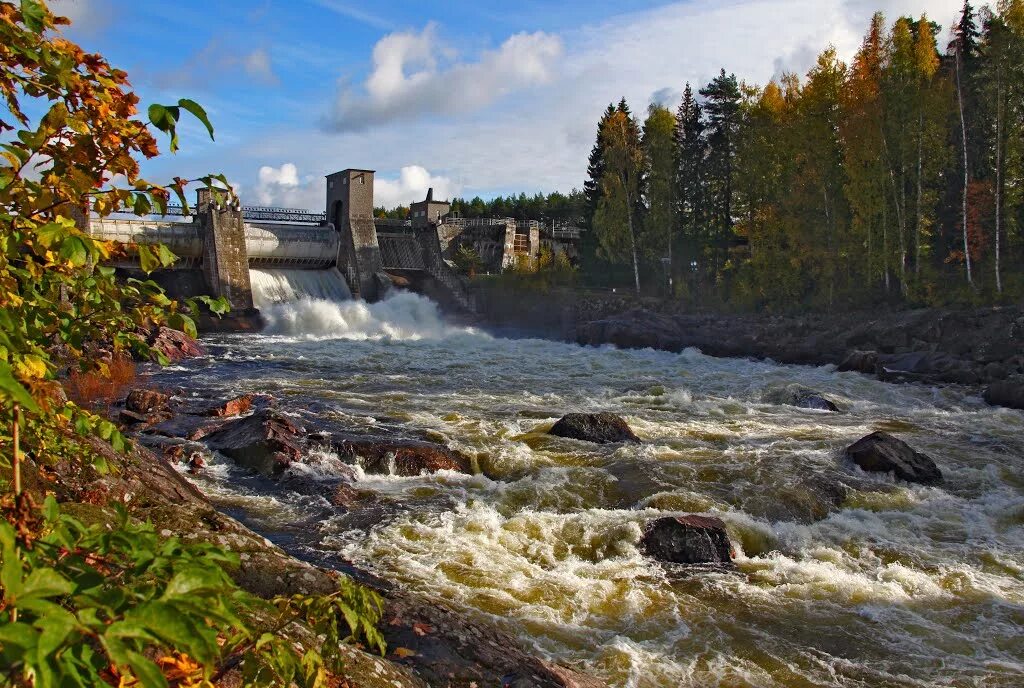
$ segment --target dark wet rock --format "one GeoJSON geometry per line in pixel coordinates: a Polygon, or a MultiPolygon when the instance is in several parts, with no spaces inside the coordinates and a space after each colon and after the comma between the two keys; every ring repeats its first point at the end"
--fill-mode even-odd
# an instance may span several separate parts
{"type": "Polygon", "coordinates": [[[145,433],[170,438],[179,438],[197,441],[214,432],[225,425],[227,419],[214,418],[187,414],[180,414],[154,424],[144,430],[145,433]]]}
{"type": "Polygon", "coordinates": [[[574,413],[566,415],[555,424],[548,433],[552,435],[602,444],[621,442],[640,443],[640,439],[635,435],[624,419],[614,414],[608,413],[586,414],[574,413]]]}
{"type": "Polygon", "coordinates": [[[931,458],[915,450],[903,441],[885,432],[876,432],[861,439],[845,450],[845,456],[864,470],[871,472],[894,473],[898,478],[911,482],[929,485],[943,482],[943,477],[939,469],[931,458]]]}
{"type": "Polygon", "coordinates": [[[679,564],[718,564],[731,565],[731,545],[724,522],[719,518],[697,515],[663,518],[650,523],[645,529],[640,544],[641,551],[648,556],[663,562],[679,564]]]}
{"type": "Polygon", "coordinates": [[[197,357],[205,356],[207,352],[197,341],[184,333],[170,328],[161,326],[150,336],[149,345],[155,358],[157,353],[162,353],[169,361],[174,362],[197,357]]]}
{"type": "Polygon", "coordinates": [[[141,388],[137,388],[130,391],[125,400],[125,409],[133,413],[145,415],[160,411],[168,411],[170,399],[168,395],[162,393],[155,390],[141,388]]]}
{"type": "Polygon", "coordinates": [[[273,410],[262,410],[250,416],[227,422],[221,427],[205,436],[204,441],[211,448],[231,458],[238,464],[252,469],[268,477],[279,476],[292,462],[301,459],[304,431],[291,420],[273,410]]]}
{"type": "Polygon", "coordinates": [[[1024,378],[1018,377],[1017,377],[994,383],[987,388],[984,393],[984,397],[985,401],[992,405],[1016,409],[1024,409],[1024,378]]]}
{"type": "Polygon", "coordinates": [[[151,419],[149,416],[131,411],[127,409],[122,409],[118,415],[119,420],[126,425],[133,425],[149,423],[151,419]]]}
{"type": "Polygon", "coordinates": [[[978,383],[979,374],[976,368],[971,362],[950,354],[938,352],[924,352],[919,351],[878,356],[877,373],[880,380],[893,382],[912,381],[939,381],[966,384],[978,383]]]}
{"type": "Polygon", "coordinates": [[[838,406],[820,394],[814,393],[810,393],[799,397],[794,401],[793,405],[799,408],[832,412],[837,412],[840,410],[838,406]]]}
{"type": "Polygon", "coordinates": [[[505,633],[491,626],[472,621],[440,604],[430,603],[396,590],[387,604],[382,631],[390,649],[401,647],[413,651],[404,657],[389,655],[389,659],[407,667],[431,686],[528,686],[532,688],[605,688],[605,683],[535,657],[523,649],[520,643],[505,633]]]}
{"type": "Polygon", "coordinates": [[[641,308],[637,308],[580,325],[577,330],[577,344],[590,345],[611,344],[623,348],[651,348],[669,350],[680,350],[683,346],[679,323],[673,318],[641,308]]]}
{"type": "Polygon", "coordinates": [[[442,470],[450,470],[468,474],[472,472],[471,461],[461,453],[436,443],[411,440],[399,440],[371,437],[336,438],[331,444],[334,449],[343,460],[357,461],[367,473],[378,474],[392,474],[405,477],[410,477],[442,470]]]}

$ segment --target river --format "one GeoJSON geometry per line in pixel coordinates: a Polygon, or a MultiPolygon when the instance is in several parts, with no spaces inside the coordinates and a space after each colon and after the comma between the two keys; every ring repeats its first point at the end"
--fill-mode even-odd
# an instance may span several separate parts
{"type": "MultiPolygon", "coordinates": [[[[704,356],[693,349],[680,354],[581,347],[552,341],[503,339],[442,322],[432,302],[408,293],[380,303],[309,301],[263,306],[271,322],[269,334],[211,337],[209,358],[155,374],[169,384],[190,378],[226,392],[268,392],[281,399],[315,403],[323,418],[342,427],[396,431],[437,440],[474,458],[479,475],[444,473],[413,478],[359,475],[358,487],[377,496],[372,518],[340,514],[321,498],[265,489],[227,462],[215,460],[198,482],[215,501],[256,528],[315,557],[336,554],[367,570],[498,624],[544,655],[620,686],[1024,686],[1024,414],[990,406],[960,388],[886,384],[855,373],[704,356]],[[672,570],[644,558],[636,549],[644,524],[658,517],[691,512],[716,514],[726,522],[736,550],[737,572],[672,570]],[[863,472],[840,459],[842,448],[877,428],[891,431],[934,458],[947,478],[941,487],[920,487],[863,472]],[[642,446],[598,446],[543,434],[558,417],[572,411],[610,411],[624,416],[644,442],[642,446]],[[797,386],[823,392],[843,409],[834,415],[784,404],[797,386]],[[826,496],[847,489],[841,507],[828,512],[826,496]]],[[[329,474],[338,458],[319,453],[306,468],[313,476],[329,474]]]]}

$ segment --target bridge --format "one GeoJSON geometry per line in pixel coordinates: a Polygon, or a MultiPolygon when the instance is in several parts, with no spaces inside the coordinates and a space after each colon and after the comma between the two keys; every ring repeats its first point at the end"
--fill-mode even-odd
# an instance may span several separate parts
{"type": "MultiPolygon", "coordinates": [[[[318,213],[302,209],[218,204],[210,189],[199,189],[196,206],[187,214],[182,206],[169,206],[166,214],[158,218],[96,217],[84,219],[88,232],[101,238],[132,244],[164,244],[181,259],[171,268],[151,275],[175,297],[207,294],[226,297],[236,311],[252,311],[254,307],[250,269],[321,271],[334,275],[340,273],[352,295],[370,301],[380,300],[395,283],[430,294],[450,307],[471,312],[475,307],[462,279],[446,261],[435,225],[413,227],[411,223],[373,219],[373,171],[349,169],[327,176],[326,212],[318,213]]],[[[128,272],[139,268],[133,262],[116,266],[128,272]]]]}

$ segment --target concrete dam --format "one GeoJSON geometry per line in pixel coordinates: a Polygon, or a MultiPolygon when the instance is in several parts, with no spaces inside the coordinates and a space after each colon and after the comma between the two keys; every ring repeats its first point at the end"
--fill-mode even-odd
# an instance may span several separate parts
{"type": "MultiPolygon", "coordinates": [[[[328,176],[325,213],[289,209],[220,204],[209,189],[200,189],[190,217],[170,218],[172,212],[182,213],[181,209],[169,209],[169,214],[158,219],[88,218],[88,231],[99,238],[131,244],[164,244],[180,258],[171,268],[151,273],[150,278],[162,285],[173,298],[206,294],[227,299],[235,313],[255,314],[254,287],[263,300],[286,301],[304,297],[338,300],[356,297],[372,302],[381,299],[394,284],[431,296],[448,309],[472,313],[474,305],[462,279],[444,259],[436,222],[418,224],[373,219],[373,171],[348,169],[328,176]]],[[[138,264],[124,263],[116,267],[129,272],[138,270],[138,264]]]]}

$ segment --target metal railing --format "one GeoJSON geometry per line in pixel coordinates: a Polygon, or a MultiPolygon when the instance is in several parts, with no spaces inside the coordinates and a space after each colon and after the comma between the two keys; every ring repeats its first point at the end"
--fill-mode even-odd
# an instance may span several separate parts
{"type": "MultiPolygon", "coordinates": [[[[317,213],[304,209],[264,206],[242,205],[243,218],[249,220],[276,222],[288,222],[308,224],[321,224],[326,222],[326,213],[317,213]]],[[[165,216],[181,217],[185,215],[183,206],[168,204],[165,216]]],[[[191,207],[188,215],[193,217],[196,213],[195,208],[191,207]]]]}

